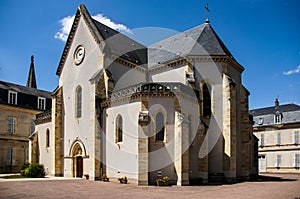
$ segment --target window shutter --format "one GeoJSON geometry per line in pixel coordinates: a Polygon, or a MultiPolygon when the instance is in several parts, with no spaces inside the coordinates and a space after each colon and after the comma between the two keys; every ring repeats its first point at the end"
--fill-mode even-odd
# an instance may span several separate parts
{"type": "Polygon", "coordinates": [[[281,155],[277,155],[276,158],[276,167],[280,167],[281,163],[281,155]]]}
{"type": "Polygon", "coordinates": [[[7,151],[7,156],[6,161],[8,166],[10,166],[12,162],[12,148],[8,148],[7,151]]]}
{"type": "Polygon", "coordinates": [[[281,134],[279,133],[277,133],[276,138],[276,145],[280,145],[281,143],[281,134]]]}
{"type": "Polygon", "coordinates": [[[300,154],[294,154],[293,159],[293,166],[296,167],[300,167],[300,154]]]}
{"type": "Polygon", "coordinates": [[[12,148],[12,164],[13,166],[16,165],[16,157],[17,153],[15,152],[17,152],[16,148],[12,148]]]}
{"type": "Polygon", "coordinates": [[[299,142],[299,131],[295,131],[294,134],[293,138],[294,144],[298,144],[299,142]]]}
{"type": "Polygon", "coordinates": [[[261,141],[260,139],[261,143],[260,141],[260,146],[264,146],[264,134],[261,134],[261,141]]]}

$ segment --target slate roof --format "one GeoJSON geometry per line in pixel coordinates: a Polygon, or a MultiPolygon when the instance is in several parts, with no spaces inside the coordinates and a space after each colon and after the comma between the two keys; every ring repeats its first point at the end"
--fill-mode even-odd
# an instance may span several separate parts
{"type": "Polygon", "coordinates": [[[206,23],[199,26],[193,28],[161,41],[149,46],[148,60],[150,62],[148,67],[150,68],[160,63],[168,62],[177,58],[178,57],[183,57],[191,55],[194,56],[227,56],[233,59],[232,55],[218,36],[209,23],[206,23]]]}
{"type": "Polygon", "coordinates": [[[51,92],[46,91],[33,88],[20,85],[12,83],[1,81],[0,82],[0,88],[3,89],[13,91],[20,93],[23,93],[35,96],[37,96],[51,99],[51,92]]]}
{"type": "Polygon", "coordinates": [[[133,63],[149,69],[155,66],[183,57],[191,55],[198,56],[227,56],[235,61],[230,52],[218,36],[209,23],[206,23],[186,31],[178,34],[152,45],[147,47],[131,39],[125,35],[91,18],[91,17],[84,5],[80,5],[76,14],[74,22],[70,33],[61,59],[57,71],[57,75],[60,75],[71,44],[75,34],[79,18],[81,15],[86,22],[91,33],[101,49],[102,50],[107,53],[112,53],[125,59],[133,63]]]}
{"type": "Polygon", "coordinates": [[[107,26],[95,20],[93,20],[93,21],[102,37],[105,41],[106,46],[105,47],[104,51],[107,52],[112,53],[121,57],[138,65],[142,65],[147,63],[147,47],[131,39],[123,34],[118,32],[119,31],[114,30],[107,26]]]}
{"type": "Polygon", "coordinates": [[[295,104],[284,104],[286,105],[281,105],[277,107],[275,106],[250,110],[249,113],[253,116],[254,126],[253,124],[254,127],[263,126],[267,125],[267,126],[276,124],[275,123],[275,115],[280,115],[281,119],[280,125],[281,124],[282,124],[300,123],[300,106],[299,106],[295,104]]]}
{"type": "Polygon", "coordinates": [[[299,106],[295,104],[284,104],[286,105],[281,105],[277,107],[274,106],[270,107],[256,109],[250,110],[250,114],[254,116],[259,116],[271,114],[275,114],[278,110],[281,113],[285,112],[300,111],[300,106],[299,106]]]}

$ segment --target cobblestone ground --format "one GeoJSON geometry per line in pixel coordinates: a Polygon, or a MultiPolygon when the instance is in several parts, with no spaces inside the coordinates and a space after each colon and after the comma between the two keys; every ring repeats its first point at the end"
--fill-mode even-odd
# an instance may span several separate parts
{"type": "Polygon", "coordinates": [[[147,199],[145,198],[186,198],[190,199],[197,198],[252,198],[286,198],[300,198],[300,175],[284,174],[268,174],[268,176],[264,175],[260,177],[257,181],[239,183],[228,185],[218,185],[190,186],[180,187],[176,186],[168,187],[144,186],[137,186],[133,184],[120,184],[116,182],[111,182],[91,181],[83,179],[76,179],[76,180],[56,178],[39,180],[8,180],[0,179],[0,198],[84,198],[120,198],[124,199],[128,198],[132,199],[139,198],[147,199]]]}

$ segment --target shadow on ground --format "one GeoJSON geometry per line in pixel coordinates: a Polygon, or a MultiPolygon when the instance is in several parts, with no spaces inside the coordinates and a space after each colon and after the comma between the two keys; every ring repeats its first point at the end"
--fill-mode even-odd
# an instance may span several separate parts
{"type": "Polygon", "coordinates": [[[287,176],[283,177],[274,175],[259,175],[257,176],[252,178],[248,180],[239,180],[235,179],[230,181],[222,179],[223,180],[217,181],[211,181],[207,183],[203,183],[202,184],[201,179],[196,181],[190,181],[190,186],[199,186],[203,185],[208,186],[217,186],[226,185],[230,185],[247,182],[290,182],[297,181],[300,179],[295,176],[295,178],[292,177],[294,176],[287,176]]]}
{"type": "Polygon", "coordinates": [[[297,181],[298,179],[285,178],[277,176],[273,176],[259,175],[256,180],[252,180],[252,181],[263,182],[278,182],[293,181],[297,181]]]}

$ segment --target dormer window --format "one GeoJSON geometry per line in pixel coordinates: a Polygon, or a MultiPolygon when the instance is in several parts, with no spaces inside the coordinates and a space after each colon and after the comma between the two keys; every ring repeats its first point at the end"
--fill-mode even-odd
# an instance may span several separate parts
{"type": "Polygon", "coordinates": [[[11,104],[12,104],[16,105],[17,103],[17,92],[11,91],[9,91],[8,99],[8,103],[11,104]]]}
{"type": "Polygon", "coordinates": [[[38,109],[43,110],[45,110],[46,105],[45,107],[46,104],[45,101],[46,103],[45,98],[39,97],[38,100],[38,109]]]}
{"type": "Polygon", "coordinates": [[[258,125],[263,125],[264,121],[264,119],[263,118],[259,118],[258,123],[258,125]]]}
{"type": "Polygon", "coordinates": [[[282,117],[281,113],[277,112],[274,117],[274,123],[276,124],[280,124],[282,121],[282,117]]]}

